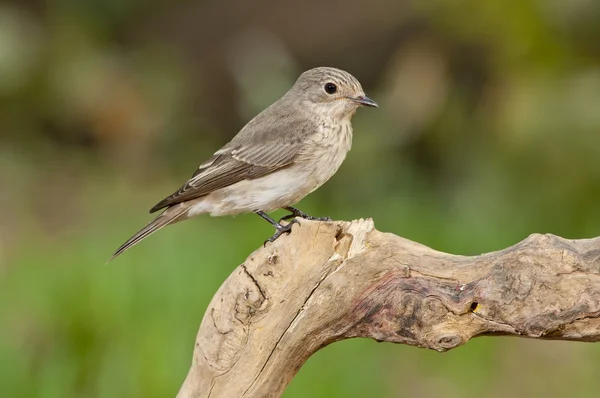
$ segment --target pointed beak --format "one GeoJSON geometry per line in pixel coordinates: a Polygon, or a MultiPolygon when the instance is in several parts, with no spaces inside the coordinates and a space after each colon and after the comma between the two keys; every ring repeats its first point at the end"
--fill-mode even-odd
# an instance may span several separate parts
{"type": "Polygon", "coordinates": [[[378,104],[374,101],[366,96],[359,96],[357,97],[347,97],[347,99],[351,100],[361,105],[365,106],[374,107],[378,108],[378,104]]]}

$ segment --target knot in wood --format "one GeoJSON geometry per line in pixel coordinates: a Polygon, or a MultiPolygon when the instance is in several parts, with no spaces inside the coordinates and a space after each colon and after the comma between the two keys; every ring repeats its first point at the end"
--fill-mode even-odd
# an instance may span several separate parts
{"type": "Polygon", "coordinates": [[[453,334],[445,334],[440,336],[437,340],[436,344],[433,348],[439,351],[445,351],[456,347],[462,344],[462,339],[459,335],[453,334]]]}

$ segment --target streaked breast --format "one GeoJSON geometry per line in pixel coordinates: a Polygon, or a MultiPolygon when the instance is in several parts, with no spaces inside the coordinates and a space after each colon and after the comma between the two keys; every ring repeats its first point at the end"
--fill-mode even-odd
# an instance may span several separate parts
{"type": "Polygon", "coordinates": [[[314,186],[313,190],[319,187],[333,176],[337,171],[345,159],[347,152],[351,149],[352,141],[352,127],[349,122],[335,125],[324,125],[320,133],[310,145],[312,154],[307,153],[305,158],[312,163],[312,171],[310,178],[313,182],[314,186]]]}

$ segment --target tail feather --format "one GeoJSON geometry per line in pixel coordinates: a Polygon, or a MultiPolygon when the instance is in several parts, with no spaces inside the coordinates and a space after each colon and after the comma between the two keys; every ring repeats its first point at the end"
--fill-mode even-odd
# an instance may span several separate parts
{"type": "Polygon", "coordinates": [[[182,203],[171,207],[166,210],[146,226],[134,235],[116,250],[112,257],[106,262],[109,262],[139,242],[160,229],[179,220],[183,216],[184,216],[189,208],[182,203]]]}

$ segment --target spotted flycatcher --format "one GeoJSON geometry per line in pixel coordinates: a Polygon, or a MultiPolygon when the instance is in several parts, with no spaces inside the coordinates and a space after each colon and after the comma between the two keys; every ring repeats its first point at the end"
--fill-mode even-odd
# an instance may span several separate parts
{"type": "Polygon", "coordinates": [[[166,208],[161,214],[116,250],[113,258],[164,226],[205,213],[215,216],[254,212],[274,226],[276,230],[274,235],[266,241],[272,242],[284,233],[289,233],[296,220],[282,226],[281,221],[298,217],[308,219],[329,220],[310,216],[291,206],[319,187],[333,176],[344,160],[351,147],[352,135],[351,119],[358,107],[363,106],[377,107],[376,103],[366,96],[358,80],[346,71],[328,67],[319,67],[304,72],[286,94],[251,120],[236,136],[199,167],[190,179],[176,192],[162,200],[151,209],[150,213],[166,208]],[[281,208],[292,212],[277,222],[266,213],[281,208]]]}

